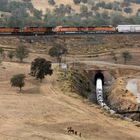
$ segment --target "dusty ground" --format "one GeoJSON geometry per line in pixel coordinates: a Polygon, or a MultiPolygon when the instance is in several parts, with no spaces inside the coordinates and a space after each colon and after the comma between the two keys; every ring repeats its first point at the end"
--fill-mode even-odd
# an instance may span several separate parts
{"type": "Polygon", "coordinates": [[[132,123],[113,118],[103,114],[102,111],[95,106],[85,101],[79,97],[75,98],[68,96],[64,94],[58,89],[56,79],[56,74],[50,77],[47,77],[42,84],[39,83],[32,78],[28,76],[29,70],[29,64],[19,64],[15,63],[3,62],[0,68],[1,73],[0,74],[0,140],[62,140],[94,140],[92,139],[101,140],[116,140],[120,139],[127,140],[139,140],[140,138],[139,128],[132,123]],[[17,89],[10,86],[9,81],[10,78],[13,74],[20,73],[18,72],[27,74],[26,85],[20,95],[17,89]],[[71,126],[76,130],[82,133],[82,137],[72,135],[66,132],[66,127],[71,126]]]}

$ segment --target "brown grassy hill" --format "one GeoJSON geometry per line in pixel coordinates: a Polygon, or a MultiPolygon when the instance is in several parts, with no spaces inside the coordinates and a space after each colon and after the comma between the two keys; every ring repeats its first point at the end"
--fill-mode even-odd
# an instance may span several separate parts
{"type": "MultiPolygon", "coordinates": [[[[91,10],[91,6],[90,2],[85,4],[86,3],[82,3],[81,1],[81,3],[76,5],[73,1],[74,0],[55,0],[56,4],[54,6],[50,6],[48,3],[48,0],[40,0],[42,1],[36,0],[31,0],[33,4],[36,9],[41,10],[44,12],[42,13],[46,13],[46,9],[52,10],[53,9],[56,7],[57,7],[61,4],[68,5],[70,5],[75,12],[79,13],[80,11],[80,7],[81,5],[85,5],[87,6],[89,11],[91,10]]],[[[130,14],[126,14],[122,9],[122,12],[118,12],[125,16],[135,15],[136,14],[138,9],[140,8],[140,4],[131,3],[129,7],[132,8],[132,13],[130,14]]],[[[95,4],[99,2],[103,2],[104,1],[106,3],[110,3],[111,1],[111,3],[115,2],[119,2],[120,4],[124,2],[122,1],[124,0],[88,0],[92,2],[93,1],[95,4]]],[[[115,12],[117,11],[105,9],[103,8],[99,8],[98,12],[106,12],[110,13],[115,12]]]]}

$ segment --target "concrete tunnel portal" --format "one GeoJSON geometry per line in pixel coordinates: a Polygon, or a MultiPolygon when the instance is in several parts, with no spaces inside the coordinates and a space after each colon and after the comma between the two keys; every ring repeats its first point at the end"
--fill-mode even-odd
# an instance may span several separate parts
{"type": "Polygon", "coordinates": [[[96,74],[94,76],[94,84],[96,87],[96,82],[99,77],[102,81],[103,86],[104,84],[104,73],[103,75],[102,71],[96,71],[96,74]]]}

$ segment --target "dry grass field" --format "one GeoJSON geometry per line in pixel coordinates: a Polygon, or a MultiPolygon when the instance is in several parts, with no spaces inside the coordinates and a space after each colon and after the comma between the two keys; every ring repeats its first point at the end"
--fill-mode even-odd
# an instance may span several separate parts
{"type": "Polygon", "coordinates": [[[133,123],[114,118],[109,117],[103,110],[103,112],[96,106],[89,103],[78,96],[74,98],[64,94],[59,90],[58,85],[56,81],[57,77],[56,65],[53,66],[55,70],[53,76],[48,76],[41,84],[33,78],[28,75],[30,66],[27,64],[23,64],[7,62],[3,62],[0,66],[0,121],[0,140],[61,140],[94,140],[92,139],[101,140],[116,140],[120,139],[127,140],[140,140],[139,128],[134,125],[133,123]],[[10,86],[9,80],[12,75],[20,72],[26,74],[26,84],[23,89],[22,93],[19,93],[17,88],[14,88],[10,86]],[[82,133],[82,137],[76,136],[72,134],[68,134],[66,130],[67,126],[72,126],[76,130],[82,133]]]}
{"type": "MultiPolygon", "coordinates": [[[[33,78],[29,76],[30,68],[30,62],[35,58],[39,56],[49,59],[47,54],[41,47],[42,44],[36,43],[31,44],[25,43],[25,46],[28,46],[30,50],[30,55],[28,59],[24,60],[28,63],[19,63],[14,60],[14,62],[10,62],[8,59],[0,64],[0,140],[122,140],[139,140],[140,138],[139,127],[135,123],[122,120],[122,119],[110,116],[110,115],[96,105],[90,103],[86,100],[76,94],[71,92],[67,94],[61,91],[63,85],[60,85],[57,80],[58,78],[58,66],[53,63],[54,73],[52,76],[47,76],[41,84],[33,78]],[[24,73],[26,76],[26,84],[21,93],[19,93],[19,89],[14,87],[10,87],[10,79],[13,75],[20,73],[24,73]],[[66,128],[70,126],[76,130],[82,133],[82,137],[77,136],[72,134],[68,134],[66,128]]],[[[81,49],[84,52],[79,56],[75,55],[69,47],[70,55],[65,59],[76,60],[94,60],[99,59],[97,60],[113,61],[108,55],[100,56],[100,55],[96,58],[91,58],[84,56],[85,51],[81,49]]],[[[14,49],[19,43],[18,39],[1,38],[0,46],[4,48],[5,50],[14,49]]],[[[129,48],[133,53],[140,52],[138,47],[134,48],[129,48]]],[[[137,54],[131,62],[136,63],[135,62],[139,57],[139,53],[137,54]]],[[[94,52],[94,44],[90,49],[94,52]]],[[[133,39],[134,43],[132,44],[140,44],[133,39]]],[[[74,52],[76,49],[76,45],[74,48],[72,45],[74,52]]],[[[115,51],[119,53],[119,49],[115,49],[115,51]]],[[[79,45],[79,49],[84,47],[79,45]]],[[[121,62],[122,58],[118,60],[121,62]]]]}

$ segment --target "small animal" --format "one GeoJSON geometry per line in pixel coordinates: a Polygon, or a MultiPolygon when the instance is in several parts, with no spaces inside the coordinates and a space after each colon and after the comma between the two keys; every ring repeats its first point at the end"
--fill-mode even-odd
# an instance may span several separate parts
{"type": "Polygon", "coordinates": [[[75,131],[75,135],[79,134],[77,133],[79,132],[75,131]]]}
{"type": "Polygon", "coordinates": [[[69,133],[75,134],[74,133],[76,132],[71,128],[73,127],[67,127],[68,134],[69,133]]]}
{"type": "Polygon", "coordinates": [[[79,134],[80,138],[82,136],[80,132],[79,134]]]}
{"type": "Polygon", "coordinates": [[[67,131],[68,130],[72,129],[72,127],[67,127],[67,131]]]}
{"type": "Polygon", "coordinates": [[[67,127],[67,132],[71,134],[71,133],[77,135],[79,135],[80,138],[82,136],[81,132],[76,131],[73,129],[71,128],[73,127],[67,127]]]}

